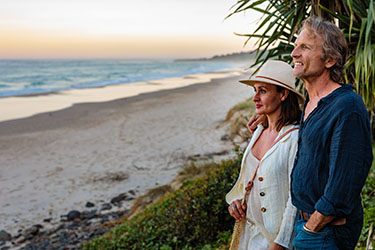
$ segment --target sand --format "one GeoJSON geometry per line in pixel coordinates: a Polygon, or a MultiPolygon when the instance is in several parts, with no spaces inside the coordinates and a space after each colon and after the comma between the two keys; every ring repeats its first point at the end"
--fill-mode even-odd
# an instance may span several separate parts
{"type": "Polygon", "coordinates": [[[14,234],[18,229],[41,223],[46,218],[52,218],[52,223],[60,221],[60,216],[74,209],[83,211],[87,200],[96,204],[109,201],[113,196],[135,189],[137,195],[141,195],[149,189],[169,183],[188,161],[188,156],[231,150],[233,146],[230,142],[219,140],[226,133],[225,126],[219,126],[232,106],[250,97],[252,88],[238,83],[238,79],[246,77],[241,69],[227,69],[207,74],[200,74],[177,78],[171,78],[135,84],[127,84],[102,88],[66,91],[36,96],[5,98],[0,99],[0,112],[1,116],[0,129],[0,228],[14,234]]]}

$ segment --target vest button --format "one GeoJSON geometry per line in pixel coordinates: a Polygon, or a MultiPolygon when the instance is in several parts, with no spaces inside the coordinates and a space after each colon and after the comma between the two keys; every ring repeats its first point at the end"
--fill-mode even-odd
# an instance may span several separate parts
{"type": "Polygon", "coordinates": [[[267,209],[263,207],[261,208],[261,212],[264,212],[262,213],[266,212],[267,209]]]}
{"type": "Polygon", "coordinates": [[[260,192],[260,196],[264,196],[266,194],[264,192],[260,192]]]}
{"type": "Polygon", "coordinates": [[[263,181],[263,177],[259,177],[258,179],[259,181],[263,181]]]}

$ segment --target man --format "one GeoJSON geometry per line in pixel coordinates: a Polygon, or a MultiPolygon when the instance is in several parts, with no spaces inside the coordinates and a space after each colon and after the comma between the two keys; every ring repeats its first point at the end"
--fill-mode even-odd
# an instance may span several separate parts
{"type": "Polygon", "coordinates": [[[294,241],[295,249],[354,249],[360,235],[363,222],[363,210],[361,204],[360,193],[367,177],[372,161],[371,136],[369,118],[361,97],[353,92],[351,85],[341,85],[347,49],[345,39],[339,28],[332,23],[313,17],[304,21],[302,29],[295,43],[295,47],[291,55],[294,62],[294,75],[302,80],[308,94],[301,119],[297,154],[291,178],[291,189],[292,201],[299,211],[297,223],[295,227],[296,235],[294,241]]]}

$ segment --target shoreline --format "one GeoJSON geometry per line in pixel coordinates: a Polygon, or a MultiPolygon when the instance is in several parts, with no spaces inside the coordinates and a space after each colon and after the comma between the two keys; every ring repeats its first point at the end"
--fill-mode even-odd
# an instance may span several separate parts
{"type": "MultiPolygon", "coordinates": [[[[238,79],[248,76],[242,74],[219,79],[214,79],[167,90],[163,90],[100,103],[81,103],[62,110],[44,113],[21,119],[0,122],[0,136],[2,153],[0,157],[1,208],[0,217],[3,229],[16,236],[18,230],[25,230],[35,224],[44,224],[42,220],[49,219],[47,226],[59,223],[60,217],[72,210],[84,210],[87,202],[99,204],[108,203],[114,196],[131,191],[135,198],[156,187],[168,184],[189,161],[189,157],[199,154],[203,155],[232,149],[232,143],[219,140],[225,132],[225,127],[216,128],[225,118],[226,113],[235,104],[250,96],[249,89],[246,85],[238,84],[238,79]]],[[[122,209],[130,208],[132,200],[122,203],[122,209]]],[[[98,204],[94,209],[102,210],[98,204]]]]}
{"type": "Polygon", "coordinates": [[[240,68],[227,68],[210,72],[187,75],[180,77],[172,77],[154,80],[113,85],[89,88],[55,91],[38,94],[34,94],[8,97],[4,97],[0,98],[0,123],[6,121],[27,118],[38,114],[54,112],[65,109],[81,103],[97,103],[108,102],[120,99],[134,97],[142,94],[174,89],[207,82],[216,79],[223,79],[238,76],[244,73],[244,70],[240,68]]]}

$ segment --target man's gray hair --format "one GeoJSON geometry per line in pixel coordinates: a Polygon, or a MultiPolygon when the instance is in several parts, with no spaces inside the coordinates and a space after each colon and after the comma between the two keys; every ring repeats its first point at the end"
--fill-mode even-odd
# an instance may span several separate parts
{"type": "Polygon", "coordinates": [[[323,40],[322,42],[323,56],[322,60],[326,60],[327,58],[336,59],[336,63],[330,69],[330,77],[333,81],[338,82],[344,82],[344,74],[343,70],[345,66],[347,53],[347,44],[344,36],[340,29],[333,23],[328,21],[324,21],[318,17],[310,17],[303,22],[302,30],[307,29],[313,33],[313,34],[321,36],[323,40]]]}

